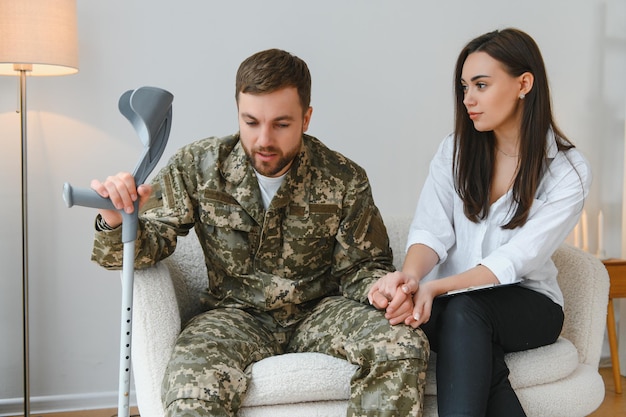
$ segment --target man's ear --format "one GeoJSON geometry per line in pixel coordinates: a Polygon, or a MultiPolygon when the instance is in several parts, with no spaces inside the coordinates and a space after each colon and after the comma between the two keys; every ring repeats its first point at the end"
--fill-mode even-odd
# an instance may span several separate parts
{"type": "Polygon", "coordinates": [[[303,121],[303,133],[307,131],[309,126],[313,109],[312,107],[309,107],[305,113],[304,112],[303,121]]]}

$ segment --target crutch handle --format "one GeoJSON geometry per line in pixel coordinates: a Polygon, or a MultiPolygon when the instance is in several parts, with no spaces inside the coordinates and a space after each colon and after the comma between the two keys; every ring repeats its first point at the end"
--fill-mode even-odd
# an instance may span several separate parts
{"type": "MultiPolygon", "coordinates": [[[[68,208],[75,205],[79,206],[104,209],[116,210],[109,198],[104,198],[92,189],[88,188],[76,188],[65,182],[63,189],[63,197],[68,208]]],[[[126,243],[134,241],[137,237],[138,217],[137,213],[138,207],[138,201],[136,201],[134,212],[129,214],[120,209],[123,218],[122,225],[122,242],[126,243]]]]}
{"type": "Polygon", "coordinates": [[[101,196],[92,189],[86,188],[76,188],[67,183],[65,183],[63,187],[63,198],[68,208],[70,208],[75,205],[79,206],[115,210],[115,208],[110,200],[101,196]]]}

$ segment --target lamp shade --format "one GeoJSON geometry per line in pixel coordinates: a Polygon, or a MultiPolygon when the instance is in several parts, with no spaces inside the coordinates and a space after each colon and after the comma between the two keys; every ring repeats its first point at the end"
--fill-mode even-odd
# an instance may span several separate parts
{"type": "Polygon", "coordinates": [[[72,74],[78,72],[78,51],[76,5],[76,0],[0,0],[0,75],[19,75],[19,70],[28,70],[29,75],[38,76],[46,76],[72,74]]]}

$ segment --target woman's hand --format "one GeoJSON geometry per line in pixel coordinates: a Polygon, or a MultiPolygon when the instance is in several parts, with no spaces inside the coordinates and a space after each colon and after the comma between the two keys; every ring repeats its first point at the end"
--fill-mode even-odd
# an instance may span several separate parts
{"type": "Polygon", "coordinates": [[[422,324],[428,322],[431,316],[433,300],[438,295],[434,288],[433,281],[429,282],[426,282],[420,285],[419,290],[414,294],[413,299],[414,308],[413,309],[412,314],[405,319],[404,323],[414,328],[418,327],[422,324]]]}
{"type": "Polygon", "coordinates": [[[385,310],[385,316],[389,321],[393,325],[405,322],[413,313],[413,298],[412,294],[416,291],[419,284],[417,280],[402,272],[394,272],[386,275],[378,280],[370,289],[368,293],[369,302],[378,309],[385,310]]]}

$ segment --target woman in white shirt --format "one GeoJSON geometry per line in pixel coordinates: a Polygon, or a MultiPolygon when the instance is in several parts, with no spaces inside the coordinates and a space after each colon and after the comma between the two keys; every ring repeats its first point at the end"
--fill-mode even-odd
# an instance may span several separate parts
{"type": "Polygon", "coordinates": [[[553,120],[547,76],[539,48],[530,36],[516,29],[506,29],[485,34],[468,43],[458,57],[455,74],[455,131],[444,139],[432,161],[408,236],[407,255],[402,270],[381,278],[370,290],[369,299],[375,307],[386,310],[386,315],[392,324],[404,323],[424,330],[437,356],[437,397],[440,417],[461,416],[526,416],[510,384],[503,354],[551,344],[558,338],[563,324],[563,298],[556,279],[557,271],[550,257],[577,223],[591,182],[589,164],[556,126],[553,120]],[[447,296],[450,291],[483,286],[491,288],[447,296]]]}

